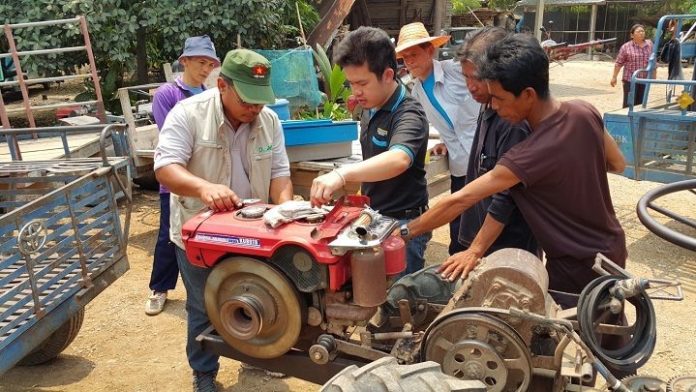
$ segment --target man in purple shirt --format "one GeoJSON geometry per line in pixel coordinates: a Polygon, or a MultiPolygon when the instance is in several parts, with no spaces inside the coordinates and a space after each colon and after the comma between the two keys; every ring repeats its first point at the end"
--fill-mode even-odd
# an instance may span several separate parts
{"type": "MultiPolygon", "coordinates": [[[[157,126],[161,129],[170,110],[180,101],[205,90],[204,82],[213,69],[220,66],[220,61],[216,54],[215,48],[208,35],[187,38],[185,42],[184,50],[178,60],[184,68],[184,73],[173,82],[162,85],[155,92],[153,102],[153,113],[157,126]]],[[[170,194],[167,188],[160,184],[160,226],[155,251],[149,287],[151,291],[145,306],[145,313],[149,315],[159,314],[163,310],[167,297],[167,291],[175,288],[179,273],[175,253],[175,246],[169,239],[170,223],[170,194]]]]}

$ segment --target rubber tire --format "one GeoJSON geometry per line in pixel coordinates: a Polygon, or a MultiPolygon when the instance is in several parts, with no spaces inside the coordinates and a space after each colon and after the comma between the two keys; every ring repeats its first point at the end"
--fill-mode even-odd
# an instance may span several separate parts
{"type": "Polygon", "coordinates": [[[30,366],[39,365],[49,361],[55,358],[64,350],[69,346],[78,334],[83,323],[85,311],[83,307],[60,327],[35,349],[21,360],[19,361],[18,365],[23,366],[30,366]]]}
{"type": "Polygon", "coordinates": [[[391,392],[432,391],[447,392],[451,391],[470,392],[486,392],[486,385],[477,380],[461,380],[443,373],[439,364],[431,361],[408,365],[399,365],[395,357],[385,357],[359,368],[354,365],[347,367],[322,386],[320,392],[391,392]]]}
{"type": "Polygon", "coordinates": [[[154,172],[150,172],[132,180],[141,189],[153,191],[158,191],[160,185],[157,180],[154,172]]]}

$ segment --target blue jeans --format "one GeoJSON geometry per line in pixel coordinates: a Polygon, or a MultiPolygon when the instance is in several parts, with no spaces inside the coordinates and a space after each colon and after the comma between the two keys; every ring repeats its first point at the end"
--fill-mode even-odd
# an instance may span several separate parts
{"type": "Polygon", "coordinates": [[[186,290],[187,332],[187,340],[186,351],[189,364],[193,370],[201,372],[207,372],[219,369],[219,356],[203,350],[200,344],[195,341],[196,337],[211,325],[205,307],[205,300],[204,295],[206,280],[212,270],[207,268],[202,268],[191,265],[188,261],[184,250],[176,246],[176,257],[178,264],[186,290]]]}
{"type": "Polygon", "coordinates": [[[153,264],[149,286],[150,289],[159,292],[165,292],[175,288],[179,273],[175,251],[176,246],[169,240],[170,224],[169,220],[170,216],[170,193],[160,193],[160,223],[157,241],[155,248],[153,264]]]}
{"type": "MultiPolygon", "coordinates": [[[[424,254],[428,243],[432,238],[432,232],[426,232],[411,239],[406,245],[406,259],[407,265],[406,269],[398,276],[401,277],[423,269],[425,262],[424,254]]],[[[399,225],[410,222],[409,219],[399,220],[399,225]]]]}

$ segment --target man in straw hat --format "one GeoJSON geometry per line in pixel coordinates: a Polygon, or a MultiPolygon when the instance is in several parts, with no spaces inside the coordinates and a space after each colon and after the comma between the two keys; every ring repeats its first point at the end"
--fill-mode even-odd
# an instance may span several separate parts
{"type": "MultiPolygon", "coordinates": [[[[433,58],[437,48],[443,45],[449,40],[450,36],[439,36],[431,37],[423,24],[418,22],[405,25],[401,28],[396,49],[397,57],[401,57],[409,71],[415,79],[412,94],[422,105],[429,121],[439,132],[442,142],[433,148],[433,154],[448,154],[451,179],[451,194],[457,191],[465,185],[468,162],[480,107],[470,94],[461,71],[460,62],[452,60],[438,61],[433,58]]],[[[454,219],[450,224],[450,237],[449,254],[451,255],[465,249],[458,241],[460,219],[454,219]]]]}
{"type": "Polygon", "coordinates": [[[250,50],[239,49],[228,52],[222,64],[216,87],[178,103],[168,115],[162,128],[155,154],[154,168],[158,181],[171,190],[170,238],[176,246],[175,253],[187,294],[187,357],[193,372],[193,391],[216,391],[215,379],[219,368],[219,357],[203,350],[194,339],[210,325],[204,302],[204,286],[211,269],[195,267],[188,262],[181,236],[182,224],[203,210],[226,211],[240,207],[243,198],[255,198],[279,204],[292,199],[293,193],[283,134],[278,116],[264,105],[276,102],[271,86],[271,64],[266,58],[250,50]]]}
{"type": "MultiPolygon", "coordinates": [[[[381,214],[400,220],[403,224],[425,212],[428,207],[428,197],[424,166],[427,147],[428,123],[421,105],[407,93],[406,89],[396,78],[397,62],[393,43],[383,30],[371,27],[361,27],[346,36],[335,49],[334,59],[343,69],[352,89],[353,96],[363,108],[360,139],[363,161],[355,164],[345,165],[315,179],[310,192],[312,205],[320,205],[331,200],[334,192],[342,188],[346,182],[362,182],[362,193],[370,197],[372,208],[379,210],[381,214]]],[[[424,251],[433,233],[426,232],[412,239],[407,246],[407,273],[418,271],[424,267],[424,251]]]]}
{"type": "MultiPolygon", "coordinates": [[[[205,90],[204,82],[213,69],[220,66],[220,61],[210,38],[206,35],[187,38],[179,61],[184,67],[184,72],[172,82],[160,86],[155,92],[153,100],[153,115],[158,128],[162,129],[166,117],[177,102],[202,92],[205,90]]],[[[170,198],[170,191],[165,187],[160,185],[160,226],[153,259],[153,263],[149,287],[151,291],[145,306],[145,313],[149,315],[157,315],[163,311],[167,297],[167,292],[175,288],[179,273],[175,253],[175,245],[169,240],[170,198]]]]}

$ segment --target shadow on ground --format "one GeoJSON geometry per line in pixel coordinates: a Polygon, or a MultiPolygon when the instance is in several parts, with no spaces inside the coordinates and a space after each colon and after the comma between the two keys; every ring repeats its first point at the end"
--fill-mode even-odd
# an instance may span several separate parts
{"type": "Polygon", "coordinates": [[[64,386],[76,383],[85,378],[94,370],[95,366],[94,362],[79,356],[61,354],[57,358],[42,365],[32,366],[17,366],[6,373],[3,377],[4,380],[12,380],[11,384],[0,381],[0,390],[9,392],[40,391],[44,388],[60,386],[64,386]]]}
{"type": "MultiPolygon", "coordinates": [[[[681,281],[685,293],[693,295],[696,291],[696,253],[668,242],[649,232],[643,236],[639,238],[628,246],[629,260],[634,269],[650,271],[652,277],[656,278],[681,281]]],[[[685,230],[685,226],[675,221],[670,221],[664,225],[671,229],[696,238],[696,230],[685,230]]]]}
{"type": "Polygon", "coordinates": [[[553,95],[558,98],[571,97],[590,97],[600,95],[607,95],[607,91],[603,89],[583,87],[571,85],[567,85],[551,83],[550,85],[550,89],[553,95]]]}

